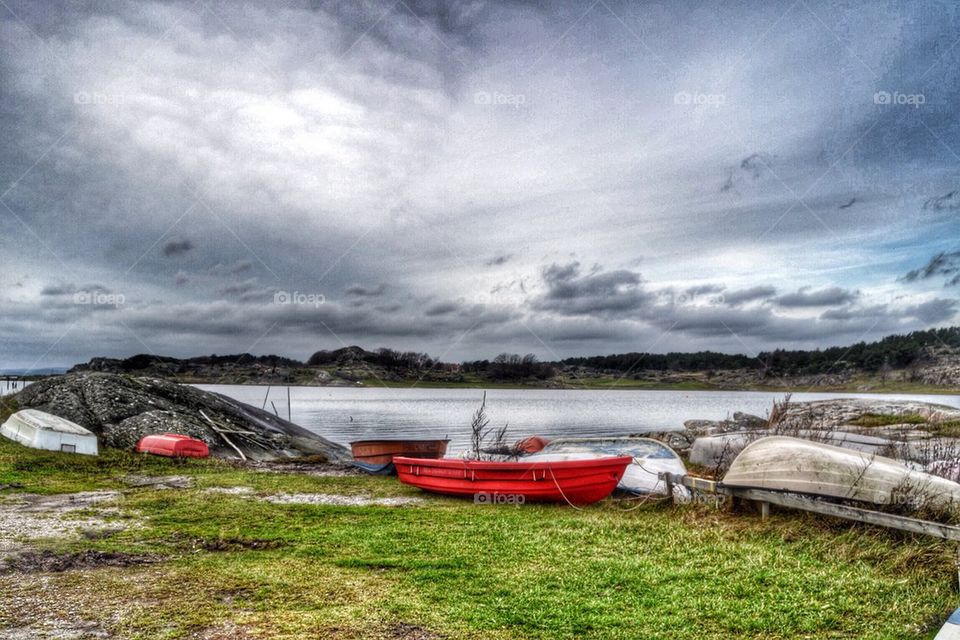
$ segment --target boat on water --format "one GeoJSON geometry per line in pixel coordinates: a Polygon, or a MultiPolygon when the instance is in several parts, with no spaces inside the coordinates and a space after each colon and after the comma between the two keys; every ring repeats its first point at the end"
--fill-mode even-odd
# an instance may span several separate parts
{"type": "Polygon", "coordinates": [[[526,461],[512,462],[453,459],[426,459],[395,456],[394,461],[400,481],[430,492],[460,497],[473,497],[476,502],[508,503],[536,502],[565,503],[579,506],[594,503],[610,495],[622,478],[626,468],[633,460],[628,456],[559,461],[526,461]]]}
{"type": "Polygon", "coordinates": [[[430,459],[442,458],[446,453],[449,440],[445,439],[430,439],[416,440],[407,439],[403,440],[367,440],[350,442],[353,459],[353,465],[369,473],[379,475],[391,475],[395,470],[393,459],[397,456],[401,456],[430,459]]]}
{"type": "Polygon", "coordinates": [[[96,435],[78,424],[52,414],[33,409],[25,409],[12,414],[0,428],[0,433],[9,439],[31,448],[70,453],[76,453],[90,455],[98,455],[98,441],[96,435]]]}
{"type": "Polygon", "coordinates": [[[722,482],[726,486],[796,492],[831,498],[853,500],[883,505],[922,506],[945,508],[960,506],[960,483],[917,470],[894,459],[822,443],[784,436],[770,436],[751,443],[734,459],[722,482]]]}
{"type": "MultiPolygon", "coordinates": [[[[629,456],[631,460],[617,488],[627,492],[644,495],[655,494],[667,495],[667,484],[659,478],[659,474],[666,472],[681,476],[686,475],[687,471],[683,461],[670,447],[655,439],[640,437],[598,437],[594,438],[562,438],[551,441],[538,452],[524,457],[523,460],[540,461],[583,460],[614,456],[629,456]]],[[[682,501],[690,499],[690,491],[685,487],[676,484],[673,488],[674,497],[682,501]]]]}

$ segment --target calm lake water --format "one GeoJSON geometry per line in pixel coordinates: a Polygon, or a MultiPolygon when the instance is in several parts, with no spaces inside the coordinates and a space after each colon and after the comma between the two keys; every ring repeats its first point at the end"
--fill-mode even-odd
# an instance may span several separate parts
{"type": "MultiPolygon", "coordinates": [[[[580,390],[496,389],[487,392],[487,411],[491,426],[509,425],[508,441],[535,434],[555,437],[624,434],[680,429],[686,419],[724,419],[738,410],[766,417],[775,398],[782,398],[784,393],[748,392],[613,390],[580,390]]],[[[353,440],[396,437],[430,438],[450,437],[452,452],[468,447],[471,416],[480,405],[483,391],[476,389],[404,389],[317,387],[290,387],[292,421],[333,441],[345,444],[353,440]]],[[[850,397],[928,401],[960,408],[960,396],[895,394],[794,393],[794,401],[850,397]]],[[[267,387],[248,385],[196,385],[260,407],[267,396],[267,387]]],[[[281,417],[287,418],[287,391],[285,387],[272,387],[265,408],[272,411],[271,401],[281,417]]]]}

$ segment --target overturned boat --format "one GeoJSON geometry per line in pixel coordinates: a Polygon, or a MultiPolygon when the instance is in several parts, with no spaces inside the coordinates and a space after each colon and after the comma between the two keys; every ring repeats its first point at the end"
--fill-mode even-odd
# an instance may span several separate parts
{"type": "Polygon", "coordinates": [[[756,441],[746,446],[734,460],[722,481],[723,486],[795,492],[817,496],[879,504],[913,507],[952,508],[960,507],[960,484],[913,468],[897,460],[822,443],[784,436],[771,436],[756,441]]]}
{"type": "Polygon", "coordinates": [[[432,459],[442,458],[446,454],[449,439],[417,440],[407,439],[397,440],[371,440],[355,441],[350,443],[353,457],[353,465],[369,473],[379,475],[389,475],[395,472],[393,461],[396,456],[432,459]]]}
{"type": "Polygon", "coordinates": [[[586,505],[602,500],[611,494],[623,476],[626,467],[633,460],[628,456],[559,461],[527,461],[513,462],[454,459],[429,459],[398,457],[393,459],[400,481],[430,492],[460,497],[472,497],[476,503],[500,503],[547,502],[576,505],[586,505]]]}
{"type": "MultiPolygon", "coordinates": [[[[599,437],[595,438],[564,438],[553,440],[536,453],[524,457],[523,460],[538,461],[583,460],[615,456],[629,456],[632,460],[616,488],[635,494],[658,494],[667,495],[667,485],[658,475],[665,472],[680,476],[686,475],[687,471],[683,462],[673,450],[662,442],[653,439],[640,437],[599,437]]],[[[685,487],[676,484],[673,489],[674,497],[685,502],[690,497],[689,490],[685,487]]]]}
{"type": "Polygon", "coordinates": [[[98,455],[98,441],[96,435],[78,424],[52,414],[33,409],[24,409],[11,415],[0,429],[0,433],[9,439],[31,448],[70,453],[76,453],[90,455],[98,455]]]}
{"type": "MultiPolygon", "coordinates": [[[[689,454],[689,461],[694,464],[710,468],[716,468],[733,459],[751,442],[765,436],[763,431],[738,431],[699,437],[694,441],[689,454]]],[[[796,436],[802,439],[814,441],[872,454],[880,454],[891,450],[896,443],[888,439],[852,432],[840,431],[800,430],[790,436],[796,436]]]]}

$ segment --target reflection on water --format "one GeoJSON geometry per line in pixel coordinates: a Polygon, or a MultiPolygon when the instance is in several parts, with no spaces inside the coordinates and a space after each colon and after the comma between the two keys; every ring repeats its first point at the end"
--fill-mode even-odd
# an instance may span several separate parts
{"type": "MultiPolygon", "coordinates": [[[[724,419],[738,410],[766,417],[774,398],[782,398],[783,394],[764,392],[746,392],[618,390],[583,390],[495,389],[487,392],[487,410],[491,426],[509,425],[508,439],[516,439],[535,434],[551,437],[609,435],[680,429],[688,419],[724,419]]],[[[291,387],[290,411],[294,422],[342,445],[354,440],[380,438],[451,438],[450,452],[468,447],[471,415],[480,405],[483,391],[479,389],[407,389],[312,387],[291,387]]],[[[287,417],[287,391],[285,387],[273,387],[267,397],[267,387],[247,385],[197,385],[259,407],[266,403],[267,411],[273,411],[271,401],[282,418],[287,417]]],[[[811,393],[794,393],[793,400],[800,401],[847,397],[928,401],[960,407],[960,397],[948,396],[811,393]]]]}

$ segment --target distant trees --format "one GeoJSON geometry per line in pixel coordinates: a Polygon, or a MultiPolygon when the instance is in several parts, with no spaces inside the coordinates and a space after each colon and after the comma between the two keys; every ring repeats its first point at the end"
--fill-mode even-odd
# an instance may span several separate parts
{"type": "Polygon", "coordinates": [[[461,365],[461,370],[465,372],[471,372],[484,375],[495,381],[515,381],[532,378],[537,379],[546,379],[556,376],[557,372],[556,367],[552,364],[539,362],[534,354],[518,355],[520,354],[501,353],[491,361],[487,360],[466,362],[461,365]]]}
{"type": "Polygon", "coordinates": [[[686,371],[751,368],[760,370],[762,375],[807,374],[821,374],[851,368],[888,374],[891,369],[918,369],[928,357],[931,350],[960,348],[960,327],[919,331],[904,335],[892,335],[872,343],[860,342],[850,346],[811,350],[789,350],[779,349],[761,353],[754,357],[710,352],[653,354],[631,353],[564,359],[562,364],[575,365],[624,372],[633,370],[686,371]]]}
{"type": "Polygon", "coordinates": [[[402,352],[386,348],[381,348],[371,352],[356,346],[351,346],[331,351],[324,350],[315,352],[307,361],[308,366],[318,366],[334,364],[341,365],[353,363],[362,363],[379,366],[393,370],[402,370],[423,371],[435,368],[442,365],[426,353],[409,351],[402,352]]]}

